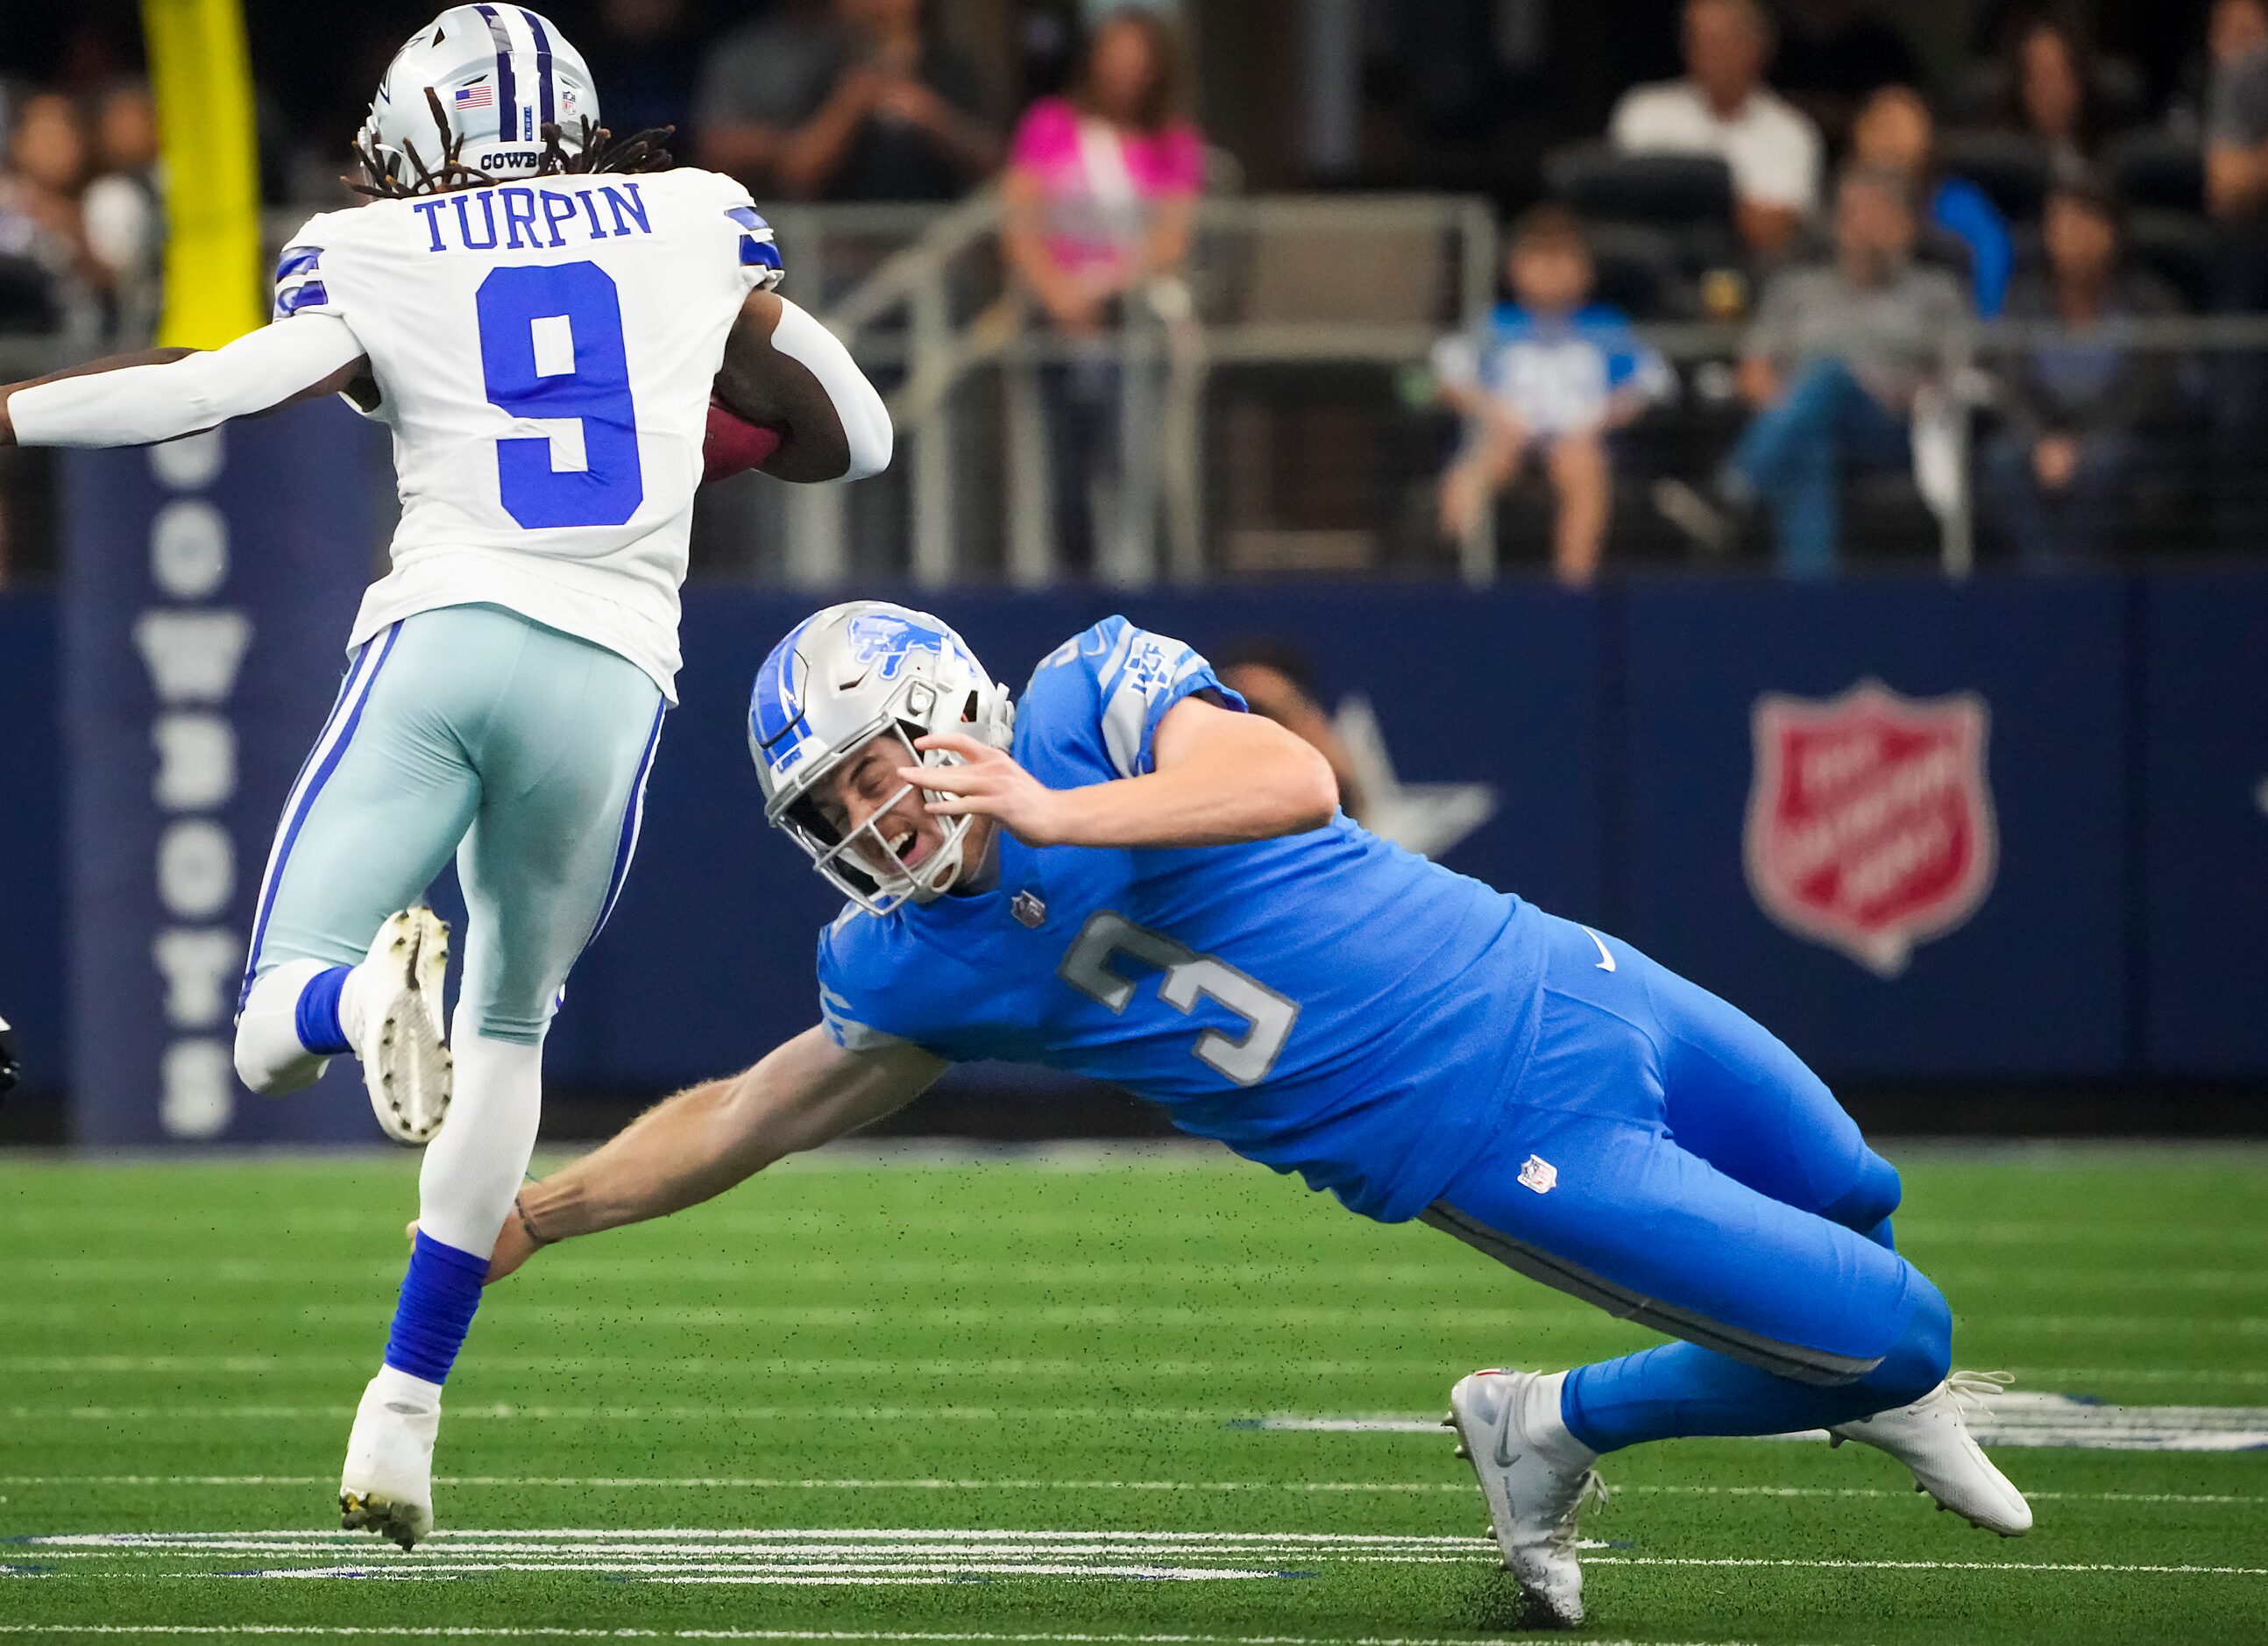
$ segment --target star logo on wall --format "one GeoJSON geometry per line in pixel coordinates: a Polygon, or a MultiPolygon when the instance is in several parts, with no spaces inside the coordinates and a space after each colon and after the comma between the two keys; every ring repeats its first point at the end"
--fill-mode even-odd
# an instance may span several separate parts
{"type": "Polygon", "coordinates": [[[1352,693],[1343,699],[1331,721],[1359,786],[1363,810],[1359,822],[1372,832],[1420,855],[1437,859],[1456,846],[1493,816],[1497,803],[1495,786],[1486,783],[1403,783],[1397,775],[1374,711],[1366,697],[1352,693]]]}

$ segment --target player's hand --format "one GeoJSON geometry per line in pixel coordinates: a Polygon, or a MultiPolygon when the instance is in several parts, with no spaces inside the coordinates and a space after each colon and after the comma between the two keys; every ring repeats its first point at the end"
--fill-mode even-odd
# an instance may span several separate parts
{"type": "Polygon", "coordinates": [[[1066,794],[1042,784],[1006,753],[960,733],[934,733],[918,739],[914,746],[922,751],[944,750],[960,756],[964,764],[943,766],[902,767],[900,779],[939,795],[925,807],[932,815],[985,816],[995,819],[1020,841],[1035,847],[1065,843],[1066,794]]]}
{"type": "MultiPolygon", "coordinates": [[[[507,1218],[496,1243],[484,1283],[493,1283],[512,1273],[541,1248],[526,1232],[519,1217],[507,1218]]],[[[414,1220],[405,1227],[405,1236],[414,1244],[419,1226],[414,1220]]]]}

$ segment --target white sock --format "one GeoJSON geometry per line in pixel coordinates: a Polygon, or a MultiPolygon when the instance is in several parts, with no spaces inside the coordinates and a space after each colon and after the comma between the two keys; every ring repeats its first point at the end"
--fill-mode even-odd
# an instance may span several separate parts
{"type": "Polygon", "coordinates": [[[425,1151],[420,1178],[420,1229],[428,1237],[460,1251],[484,1257],[490,1251],[523,1182],[540,1121],[541,1047],[492,1039],[468,1030],[461,1013],[453,1044],[454,1060],[453,1092],[446,1123],[425,1151]]]}
{"type": "Polygon", "coordinates": [[[399,1411],[430,1412],[438,1407],[443,1385],[419,1377],[393,1366],[382,1364],[371,1386],[390,1408],[399,1411]]]}
{"type": "Polygon", "coordinates": [[[1521,1414],[1526,1435],[1551,1462],[1571,1470],[1587,1469],[1600,1455],[1583,1444],[1567,1428],[1563,1418],[1563,1391],[1567,1374],[1564,1371],[1540,1377],[1529,1386],[1528,1405],[1521,1414]]]}
{"type": "Polygon", "coordinates": [[[363,1044],[365,977],[368,962],[352,966],[341,988],[338,1003],[338,1015],[340,1027],[350,1043],[358,1050],[363,1044]]]}
{"type": "Polygon", "coordinates": [[[313,958],[287,961],[263,973],[254,983],[237,1022],[234,1046],[234,1067],[245,1085],[263,1096],[284,1096],[312,1085],[327,1067],[328,1057],[309,1052],[298,1036],[297,1015],[299,996],[310,981],[330,969],[328,963],[313,958]]]}

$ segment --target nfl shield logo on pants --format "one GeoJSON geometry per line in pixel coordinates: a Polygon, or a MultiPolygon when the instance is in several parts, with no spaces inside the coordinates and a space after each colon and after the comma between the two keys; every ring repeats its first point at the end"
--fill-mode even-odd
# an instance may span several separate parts
{"type": "Polygon", "coordinates": [[[1990,711],[1975,692],[1926,700],[1904,698],[1867,679],[1833,698],[1817,701],[1766,692],[1756,699],[1752,716],[1755,764],[1745,827],[1745,866],[1752,892],[1767,916],[1799,935],[1832,946],[1885,978],[1902,974],[1917,943],[1954,930],[1970,917],[1990,891],[1997,860],[1996,833],[1984,765],[1990,711]]]}

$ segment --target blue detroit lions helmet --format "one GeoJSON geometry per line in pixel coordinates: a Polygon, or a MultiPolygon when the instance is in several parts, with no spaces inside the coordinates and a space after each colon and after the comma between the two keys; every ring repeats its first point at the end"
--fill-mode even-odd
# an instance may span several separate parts
{"type": "Polygon", "coordinates": [[[542,127],[556,123],[565,153],[579,153],[585,119],[595,128],[600,119],[598,98],[584,58],[546,18],[525,6],[498,4],[453,5],[413,35],[394,56],[378,90],[361,134],[361,144],[400,183],[414,186],[421,178],[405,147],[411,144],[427,172],[439,172],[444,159],[427,89],[438,99],[452,137],[461,140],[461,163],[497,179],[536,175],[544,147],[542,127]]]}
{"type": "MultiPolygon", "coordinates": [[[[971,816],[947,818],[945,845],[913,871],[903,867],[872,821],[844,834],[826,820],[814,799],[821,781],[877,735],[892,734],[905,742],[908,764],[960,764],[960,757],[943,750],[916,751],[912,741],[932,732],[959,731],[999,749],[1010,747],[1014,710],[1008,688],[994,682],[955,631],[935,616],[886,602],[861,601],[830,607],[803,621],[774,648],[757,674],[749,711],[749,742],[766,800],[766,819],[794,838],[825,877],[866,912],[882,915],[909,898],[924,902],[947,889],[961,870],[971,816]]],[[[884,813],[908,792],[902,789],[876,811],[884,813]]]]}

